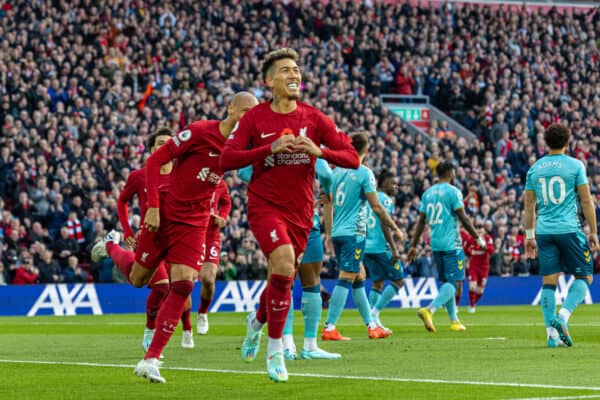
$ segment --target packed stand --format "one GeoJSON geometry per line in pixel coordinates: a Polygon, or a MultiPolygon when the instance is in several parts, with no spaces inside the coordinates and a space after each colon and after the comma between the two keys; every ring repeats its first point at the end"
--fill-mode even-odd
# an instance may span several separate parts
{"type": "MultiPolygon", "coordinates": [[[[571,149],[587,166],[593,194],[600,195],[600,75],[597,33],[600,29],[599,13],[568,15],[523,10],[510,12],[475,6],[434,8],[376,4],[373,8],[348,2],[313,3],[309,8],[294,0],[289,4],[250,2],[232,5],[227,2],[106,2],[77,1],[67,2],[5,2],[0,9],[0,175],[1,245],[0,283],[71,282],[123,280],[110,263],[90,264],[89,247],[109,230],[118,227],[115,202],[131,170],[141,167],[146,156],[145,137],[157,127],[169,126],[177,131],[193,120],[222,118],[230,94],[247,88],[260,99],[270,98],[259,76],[260,58],[269,50],[286,45],[300,50],[304,81],[304,100],[332,116],[343,131],[369,130],[372,142],[369,163],[377,173],[386,167],[397,173],[401,184],[395,217],[409,232],[416,220],[420,194],[435,180],[435,167],[441,158],[455,160],[467,210],[483,222],[496,241],[491,274],[508,276],[536,271],[535,263],[523,258],[522,197],[526,167],[545,153],[540,134],[551,121],[568,121],[575,134],[571,149]],[[477,142],[446,135],[411,136],[400,118],[389,113],[378,97],[382,92],[429,95],[433,103],[456,118],[480,138],[477,142]]],[[[248,228],[245,185],[233,173],[226,178],[231,191],[233,207],[229,223],[223,231],[220,279],[262,279],[266,273],[266,260],[248,228]]],[[[424,244],[417,262],[406,267],[413,276],[433,276],[430,248],[424,244]]],[[[335,260],[327,253],[323,277],[335,276],[335,260]]],[[[131,226],[139,228],[138,206],[133,204],[131,226]]]]}

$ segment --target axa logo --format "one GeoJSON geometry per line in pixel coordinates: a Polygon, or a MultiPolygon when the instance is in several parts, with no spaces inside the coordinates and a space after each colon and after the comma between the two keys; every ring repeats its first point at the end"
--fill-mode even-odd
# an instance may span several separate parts
{"type": "Polygon", "coordinates": [[[27,316],[35,316],[42,310],[51,310],[51,313],[56,316],[68,316],[77,315],[78,309],[84,309],[88,310],[87,315],[90,309],[93,315],[102,315],[102,311],[95,288],[94,284],[74,284],[70,290],[67,284],[47,284],[45,288],[29,311],[27,316]]]}
{"type": "MultiPolygon", "coordinates": [[[[564,275],[560,275],[558,280],[558,284],[555,293],[555,298],[556,304],[563,304],[563,303],[567,296],[569,289],[575,278],[572,275],[567,281],[564,275]]],[[[541,298],[542,289],[541,287],[537,294],[532,303],[532,305],[539,305],[541,298]]],[[[589,289],[585,296],[583,303],[586,304],[592,304],[592,299],[589,289]]]]}
{"type": "Polygon", "coordinates": [[[260,296],[267,283],[266,281],[232,281],[227,283],[209,311],[211,312],[224,311],[246,312],[255,310],[260,300],[260,296]]]}
{"type": "Polygon", "coordinates": [[[399,301],[402,308],[416,308],[420,307],[436,298],[438,294],[438,290],[435,278],[424,278],[412,279],[404,279],[404,285],[397,295],[391,301],[399,301]]]}

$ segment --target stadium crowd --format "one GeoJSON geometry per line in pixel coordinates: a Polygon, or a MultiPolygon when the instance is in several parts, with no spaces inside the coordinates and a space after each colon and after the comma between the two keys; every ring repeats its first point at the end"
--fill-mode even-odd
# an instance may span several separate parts
{"type": "MultiPolygon", "coordinates": [[[[527,167],[546,152],[541,135],[545,127],[558,120],[568,123],[573,132],[572,154],[586,164],[593,194],[600,200],[600,12],[562,13],[475,6],[435,8],[428,6],[312,2],[310,6],[293,2],[153,1],[51,1],[7,1],[0,9],[0,222],[0,283],[110,281],[123,279],[109,261],[97,265],[89,262],[89,248],[110,229],[117,228],[116,200],[130,172],[143,165],[146,154],[145,137],[158,127],[168,126],[177,131],[193,120],[223,118],[228,98],[235,92],[246,88],[262,100],[270,98],[261,80],[258,61],[267,51],[285,45],[300,50],[305,101],[329,114],[343,131],[368,130],[372,144],[368,162],[376,173],[388,168],[397,174],[400,184],[396,214],[399,225],[410,232],[418,215],[419,196],[434,182],[439,159],[451,159],[458,167],[458,184],[464,193],[465,207],[494,237],[496,249],[491,262],[491,274],[504,276],[537,273],[536,261],[524,259],[522,200],[527,167]],[[429,135],[409,135],[404,122],[381,104],[380,93],[422,94],[478,136],[479,140],[460,139],[434,120],[429,135]]],[[[266,260],[248,228],[245,200],[247,187],[233,173],[227,176],[233,206],[229,222],[222,233],[221,279],[260,279],[266,277],[266,260]]],[[[405,267],[412,276],[435,275],[427,236],[416,262],[405,267]]],[[[335,259],[327,253],[322,276],[335,277],[335,259]]],[[[139,227],[140,219],[132,214],[132,226],[139,227]]]]}

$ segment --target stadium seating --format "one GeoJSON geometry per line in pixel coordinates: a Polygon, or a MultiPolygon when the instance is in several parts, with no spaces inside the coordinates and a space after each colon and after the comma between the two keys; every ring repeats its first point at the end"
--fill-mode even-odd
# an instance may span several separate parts
{"type": "MultiPolygon", "coordinates": [[[[553,121],[565,121],[573,130],[572,153],[586,164],[593,194],[600,200],[600,52],[598,48],[600,17],[598,10],[567,12],[502,8],[493,10],[485,6],[441,7],[375,3],[372,7],[354,2],[315,2],[304,8],[301,1],[235,4],[207,1],[96,2],[62,9],[59,2],[31,2],[20,0],[5,3],[0,10],[0,237],[0,283],[10,283],[20,267],[41,281],[114,281],[111,263],[89,264],[89,247],[108,230],[117,228],[116,199],[130,171],[144,164],[146,135],[158,127],[169,126],[176,130],[199,118],[222,118],[230,94],[247,88],[263,101],[270,96],[261,81],[259,60],[267,51],[284,45],[299,49],[304,78],[304,100],[329,114],[346,133],[364,128],[371,133],[371,155],[368,161],[376,172],[388,167],[398,175],[401,183],[396,217],[402,227],[410,231],[416,219],[419,195],[435,180],[435,167],[441,157],[455,162],[468,213],[485,222],[496,243],[491,273],[504,276],[537,272],[536,261],[523,259],[522,195],[527,167],[545,153],[540,133],[553,121]],[[436,140],[425,143],[422,137],[409,134],[404,121],[381,105],[380,93],[428,95],[432,103],[476,134],[479,140],[469,141],[435,130],[436,140]],[[42,260],[48,248],[60,266],[42,260]],[[25,263],[28,254],[33,255],[33,265],[25,263]],[[67,237],[60,237],[62,228],[67,226],[67,237]]],[[[226,178],[232,193],[233,211],[223,234],[223,264],[234,263],[238,279],[263,278],[267,264],[247,226],[245,186],[233,173],[226,178]]],[[[406,267],[412,275],[429,274],[426,243],[416,263],[406,267]]],[[[327,254],[324,275],[334,275],[335,263],[327,254]]],[[[132,217],[133,226],[139,226],[139,218],[132,217]]]]}

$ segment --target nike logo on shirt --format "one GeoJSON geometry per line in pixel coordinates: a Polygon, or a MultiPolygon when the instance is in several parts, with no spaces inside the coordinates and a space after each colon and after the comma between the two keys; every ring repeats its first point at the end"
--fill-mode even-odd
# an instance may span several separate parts
{"type": "Polygon", "coordinates": [[[218,157],[221,155],[218,153],[209,152],[209,157],[218,157]]]}
{"type": "Polygon", "coordinates": [[[260,137],[263,139],[264,139],[268,137],[272,136],[276,134],[276,132],[272,132],[270,133],[261,133],[260,137]]]}

